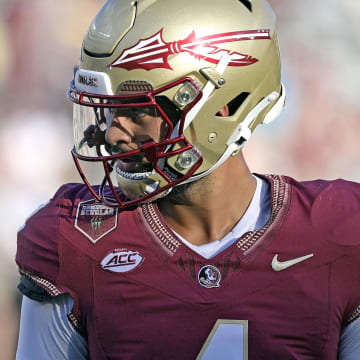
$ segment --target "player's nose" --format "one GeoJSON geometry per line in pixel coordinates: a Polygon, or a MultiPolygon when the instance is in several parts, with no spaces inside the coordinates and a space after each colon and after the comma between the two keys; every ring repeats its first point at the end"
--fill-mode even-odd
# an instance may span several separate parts
{"type": "Polygon", "coordinates": [[[113,118],[109,127],[106,132],[105,138],[108,143],[112,145],[116,145],[120,143],[124,143],[128,144],[132,142],[133,137],[133,133],[131,123],[131,118],[125,117],[117,117],[113,118]]]}

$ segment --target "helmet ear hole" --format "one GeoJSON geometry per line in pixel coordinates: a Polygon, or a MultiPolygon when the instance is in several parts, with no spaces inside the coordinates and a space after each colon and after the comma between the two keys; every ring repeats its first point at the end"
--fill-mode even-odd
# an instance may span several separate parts
{"type": "Polygon", "coordinates": [[[228,117],[229,115],[229,109],[228,105],[226,105],[218,111],[216,115],[219,116],[224,117],[228,117]]]}
{"type": "MultiPolygon", "coordinates": [[[[250,94],[251,93],[246,92],[242,92],[234,98],[227,104],[228,110],[228,115],[226,116],[233,116],[238,110],[250,94]]],[[[219,116],[222,116],[219,109],[219,112],[215,115],[219,116]]]]}

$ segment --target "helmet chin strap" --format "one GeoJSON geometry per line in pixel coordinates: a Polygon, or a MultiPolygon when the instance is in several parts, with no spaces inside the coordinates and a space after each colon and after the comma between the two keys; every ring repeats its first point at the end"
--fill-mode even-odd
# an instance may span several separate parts
{"type": "Polygon", "coordinates": [[[276,101],[274,105],[265,117],[262,124],[267,124],[276,119],[280,114],[285,104],[286,94],[284,85],[282,84],[281,94],[274,91],[267,96],[254,107],[247,115],[243,121],[239,124],[227,142],[227,149],[216,163],[216,164],[206,171],[200,174],[193,176],[181,183],[183,184],[200,179],[208,175],[222,164],[233,154],[237,154],[241,148],[245,146],[252,134],[249,126],[265,108],[276,101]]]}

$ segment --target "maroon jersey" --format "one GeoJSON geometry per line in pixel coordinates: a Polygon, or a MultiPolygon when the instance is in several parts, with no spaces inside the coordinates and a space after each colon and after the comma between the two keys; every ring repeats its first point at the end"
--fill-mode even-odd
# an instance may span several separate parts
{"type": "Polygon", "coordinates": [[[234,244],[210,260],[205,259],[181,243],[164,221],[155,204],[146,204],[128,211],[113,209],[95,201],[85,186],[77,184],[64,185],[49,203],[29,219],[25,227],[19,232],[17,261],[20,271],[54,296],[69,292],[74,299],[74,308],[69,318],[75,327],[87,336],[90,359],[166,359],[179,360],[203,358],[221,348],[223,359],[245,359],[247,351],[250,360],[271,359],[336,360],[340,331],[360,314],[360,184],[340,180],[331,182],[324,181],[298,182],[289,178],[271,176],[266,179],[271,183],[272,208],[269,222],[259,230],[246,233],[234,244]],[[236,358],[229,355],[233,347],[242,349],[236,358]],[[232,341],[225,345],[223,334],[232,341]]]}

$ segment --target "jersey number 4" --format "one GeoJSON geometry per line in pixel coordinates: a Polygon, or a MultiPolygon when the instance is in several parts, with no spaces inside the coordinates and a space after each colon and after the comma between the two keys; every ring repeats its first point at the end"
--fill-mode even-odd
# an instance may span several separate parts
{"type": "Polygon", "coordinates": [[[233,360],[248,360],[248,321],[244,320],[225,320],[219,319],[215,324],[201,350],[196,360],[216,360],[220,359],[233,360]]]}

